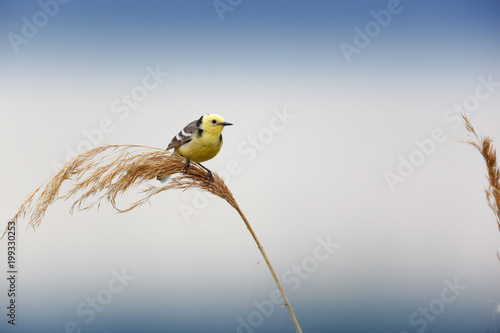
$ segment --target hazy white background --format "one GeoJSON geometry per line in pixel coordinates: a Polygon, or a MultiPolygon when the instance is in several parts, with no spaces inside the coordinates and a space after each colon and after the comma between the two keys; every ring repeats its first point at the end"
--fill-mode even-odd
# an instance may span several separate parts
{"type": "MultiPolygon", "coordinates": [[[[111,119],[114,129],[102,137],[102,143],[165,147],[184,125],[206,113],[219,113],[235,125],[225,129],[222,153],[204,164],[215,172],[225,171],[228,161],[238,161],[238,173],[229,180],[231,190],[256,231],[280,276],[314,255],[318,237],[334,241],[341,246],[295,287],[285,281],[285,288],[304,331],[417,332],[417,326],[409,324],[409,316],[439,297],[445,280],[457,280],[468,288],[429,325],[425,332],[472,332],[493,330],[492,317],[499,301],[500,265],[495,253],[500,249],[500,233],[483,194],[485,167],[479,152],[453,138],[466,138],[465,129],[443,118],[450,108],[474,94],[481,76],[500,83],[499,1],[400,2],[403,9],[348,63],[339,46],[342,42],[354,44],[355,28],[374,20],[370,13],[388,8],[386,1],[270,1],[244,2],[225,13],[222,22],[210,1],[120,2],[74,1],[65,5],[16,54],[6,34],[21,33],[22,22],[42,9],[38,3],[4,1],[0,3],[1,20],[0,77],[1,188],[0,206],[5,225],[27,195],[52,173],[54,162],[64,163],[69,148],[75,150],[86,138],[82,131],[93,131],[104,118],[111,119]],[[403,183],[396,184],[393,192],[384,177],[386,171],[397,174],[401,156],[406,159],[419,148],[414,140],[427,140],[438,127],[448,136],[403,183]],[[123,119],[112,109],[113,102],[142,84],[148,67],[170,73],[123,119]],[[251,158],[241,150],[250,147],[249,138],[266,135],[277,110],[296,116],[251,158]]],[[[58,202],[50,207],[38,231],[25,230],[28,219],[19,220],[18,247],[18,326],[10,327],[2,309],[1,332],[61,332],[68,321],[74,321],[83,332],[118,331],[237,332],[239,317],[246,319],[256,308],[253,302],[268,298],[275,285],[256,247],[236,212],[219,198],[200,199],[200,192],[167,192],[158,195],[147,205],[126,214],[117,214],[108,206],[69,215],[70,202],[58,202]],[[89,324],[75,311],[79,304],[97,295],[122,268],[135,277],[89,324]],[[200,213],[184,219],[180,207],[196,208],[200,213]]],[[[499,86],[471,112],[470,119],[478,132],[499,138],[499,86]]],[[[277,306],[271,316],[251,330],[258,332],[294,332],[286,309],[277,306]]],[[[2,241],[0,297],[3,310],[6,305],[6,243],[2,241]]],[[[124,196],[124,206],[135,197],[124,196]]]]}

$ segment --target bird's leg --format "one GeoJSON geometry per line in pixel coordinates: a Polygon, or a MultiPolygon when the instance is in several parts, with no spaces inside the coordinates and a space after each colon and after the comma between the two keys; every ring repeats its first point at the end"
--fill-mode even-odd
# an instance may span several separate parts
{"type": "Polygon", "coordinates": [[[185,174],[186,172],[187,174],[190,164],[190,160],[189,158],[184,156],[186,160],[185,174]]]}
{"type": "MultiPolygon", "coordinates": [[[[190,164],[190,159],[187,157],[180,155],[185,158],[186,162],[186,166],[184,171],[187,175],[188,171],[190,164]]],[[[161,180],[165,178],[161,175],[160,175],[156,177],[158,178],[157,179],[161,181],[163,181],[161,180]]]]}
{"type": "Polygon", "coordinates": [[[214,179],[212,173],[209,169],[202,165],[203,164],[198,163],[198,165],[199,165],[207,171],[208,175],[209,181],[207,185],[207,186],[211,184],[211,183],[214,179]]]}

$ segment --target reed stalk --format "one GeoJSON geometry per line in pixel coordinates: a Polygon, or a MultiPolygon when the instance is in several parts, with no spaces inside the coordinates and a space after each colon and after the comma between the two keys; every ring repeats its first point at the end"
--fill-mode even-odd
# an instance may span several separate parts
{"type": "MultiPolygon", "coordinates": [[[[48,207],[57,200],[75,198],[70,210],[86,210],[105,202],[109,202],[118,212],[124,213],[140,206],[149,201],[154,195],[170,189],[177,189],[186,190],[196,188],[207,191],[227,201],[239,214],[251,234],[259,249],[283,298],[292,320],[298,333],[303,333],[288,299],[267,255],[248,221],[227,186],[217,174],[213,172],[213,180],[209,183],[206,170],[193,162],[186,173],[184,158],[161,149],[136,145],[105,145],[82,153],[66,163],[27,197],[12,219],[15,223],[24,216],[30,215],[28,226],[34,229],[38,228],[48,207]],[[118,207],[117,202],[118,196],[135,188],[138,189],[142,184],[142,189],[137,190],[141,198],[124,209],[118,207]],[[66,181],[71,181],[69,191],[60,195],[61,186],[66,181]],[[159,185],[151,185],[161,183],[155,180],[159,176],[172,176],[166,183],[159,185]]],[[[8,232],[6,228],[2,237],[8,232]]]]}

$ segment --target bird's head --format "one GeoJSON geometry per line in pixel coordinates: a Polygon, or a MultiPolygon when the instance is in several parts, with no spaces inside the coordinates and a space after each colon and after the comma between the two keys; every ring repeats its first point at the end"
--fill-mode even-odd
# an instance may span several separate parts
{"type": "Polygon", "coordinates": [[[223,117],[219,115],[215,114],[208,114],[201,117],[200,118],[197,123],[198,127],[207,132],[213,134],[220,134],[220,133],[225,126],[233,125],[231,123],[225,122],[223,117]]]}

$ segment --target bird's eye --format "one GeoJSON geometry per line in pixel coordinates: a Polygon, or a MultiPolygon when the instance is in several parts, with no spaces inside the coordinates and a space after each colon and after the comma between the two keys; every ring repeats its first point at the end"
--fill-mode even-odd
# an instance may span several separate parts
{"type": "Polygon", "coordinates": [[[212,123],[215,124],[216,122],[215,118],[214,120],[213,118],[212,123]]]}

